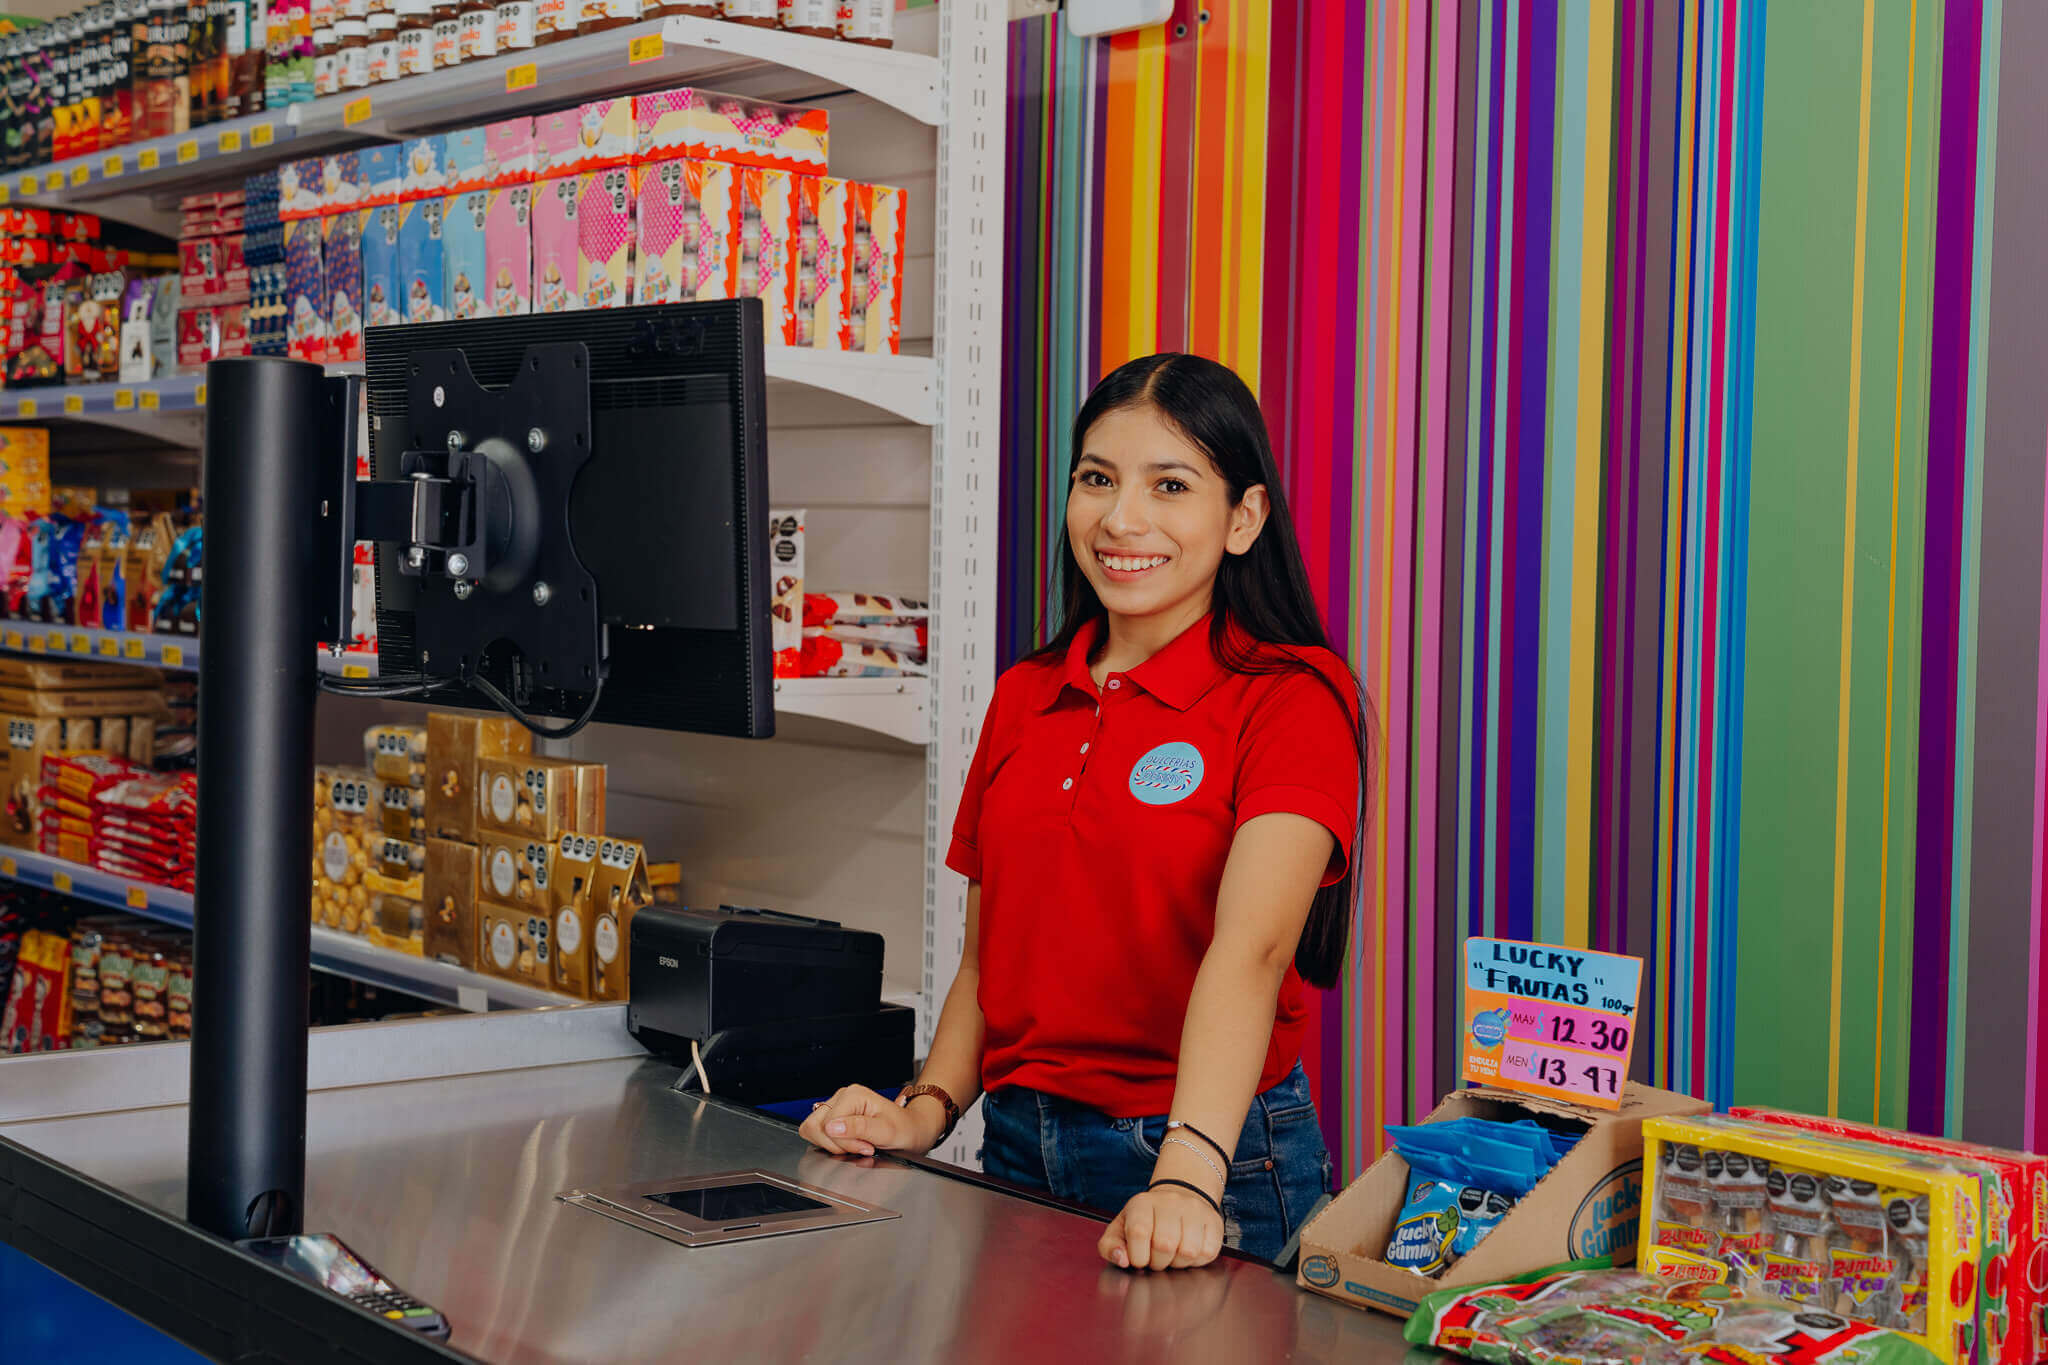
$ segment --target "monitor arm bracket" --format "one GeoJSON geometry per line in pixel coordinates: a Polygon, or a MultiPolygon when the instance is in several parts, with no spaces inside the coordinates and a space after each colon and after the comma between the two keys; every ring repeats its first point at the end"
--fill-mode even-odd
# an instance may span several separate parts
{"type": "Polygon", "coordinates": [[[402,453],[396,481],[356,480],[352,459],[335,489],[332,550],[341,569],[327,627],[347,622],[355,545],[375,541],[405,575],[419,579],[419,661],[425,674],[459,681],[491,675],[523,706],[535,686],[588,694],[603,675],[605,648],[595,580],[575,550],[569,512],[574,483],[592,452],[588,350],[580,341],[529,346],[513,383],[491,391],[477,384],[461,350],[420,352],[410,362],[407,421],[414,445],[402,453]]]}

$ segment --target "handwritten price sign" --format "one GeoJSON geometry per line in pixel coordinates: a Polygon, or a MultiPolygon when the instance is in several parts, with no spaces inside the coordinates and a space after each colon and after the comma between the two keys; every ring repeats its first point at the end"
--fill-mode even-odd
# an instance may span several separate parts
{"type": "Polygon", "coordinates": [[[1639,958],[1503,940],[1467,939],[1463,1076],[1473,1081],[1609,1109],[1619,1109],[1633,1045],[1642,964],[1639,958]]]}

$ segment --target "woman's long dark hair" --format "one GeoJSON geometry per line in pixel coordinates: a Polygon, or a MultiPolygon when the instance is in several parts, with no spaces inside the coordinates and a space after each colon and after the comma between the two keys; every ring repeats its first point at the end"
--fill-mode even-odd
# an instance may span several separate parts
{"type": "MultiPolygon", "coordinates": [[[[1100,381],[1081,408],[1073,424],[1071,479],[1091,427],[1111,412],[1145,405],[1155,409],[1207,458],[1226,483],[1233,508],[1253,485],[1266,487],[1270,512],[1260,535],[1245,555],[1226,554],[1216,576],[1210,629],[1212,650],[1228,670],[1244,673],[1305,672],[1336,688],[1327,676],[1290,652],[1261,645],[1333,647],[1317,609],[1260,408],[1244,382],[1230,368],[1196,355],[1164,353],[1130,361],[1100,381]]],[[[1354,718],[1361,784],[1352,851],[1343,880],[1318,890],[1293,961],[1303,980],[1326,989],[1336,985],[1346,958],[1371,792],[1372,708],[1347,667],[1354,695],[1339,698],[1354,718]]],[[[1056,581],[1061,601],[1060,633],[1031,657],[1064,656],[1082,627],[1107,615],[1102,602],[1075,559],[1070,540],[1062,535],[1056,581]]]]}

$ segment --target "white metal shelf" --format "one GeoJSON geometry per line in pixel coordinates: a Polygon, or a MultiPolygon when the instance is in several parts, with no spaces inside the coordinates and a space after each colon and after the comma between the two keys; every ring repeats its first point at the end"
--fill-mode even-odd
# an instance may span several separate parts
{"type": "MultiPolygon", "coordinates": [[[[487,976],[455,966],[386,949],[356,937],[318,926],[312,929],[312,964],[316,969],[469,1010],[579,1005],[584,1002],[570,997],[487,976]]],[[[189,893],[120,877],[30,850],[0,850],[0,879],[41,887],[188,930],[193,926],[193,896],[189,893]]]]}
{"type": "MultiPolygon", "coordinates": [[[[930,357],[832,352],[776,345],[765,350],[771,405],[778,391],[795,386],[884,411],[926,427],[936,421],[938,369],[930,357]]],[[[0,424],[61,418],[147,430],[152,419],[172,420],[202,415],[208,398],[203,375],[187,374],[134,383],[113,382],[0,392],[0,424]]],[[[329,364],[329,373],[362,373],[362,362],[329,364]]]]}
{"type": "Polygon", "coordinates": [[[777,715],[798,715],[823,719],[884,734],[906,743],[921,746],[930,743],[929,680],[918,675],[893,678],[778,678],[774,684],[777,715]]]}
{"type": "Polygon", "coordinates": [[[590,98],[693,82],[719,81],[739,94],[796,99],[850,88],[931,125],[940,122],[943,106],[941,63],[929,56],[702,19],[673,17],[457,66],[426,77],[412,77],[28,169],[0,179],[0,202],[17,199],[55,206],[79,206],[130,195],[160,196],[250,173],[289,158],[574,104],[590,98]]]}
{"type": "MultiPolygon", "coordinates": [[[[17,620],[0,621],[0,652],[40,656],[66,656],[147,665],[174,671],[197,672],[202,649],[198,637],[95,629],[17,620]]],[[[319,665],[321,672],[353,679],[369,679],[378,676],[375,653],[320,651],[319,665]]]]}

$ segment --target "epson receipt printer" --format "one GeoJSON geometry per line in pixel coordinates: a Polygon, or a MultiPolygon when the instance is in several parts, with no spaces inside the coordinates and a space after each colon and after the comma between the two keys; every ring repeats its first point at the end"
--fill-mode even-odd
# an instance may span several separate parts
{"type": "MultiPolygon", "coordinates": [[[[754,1104],[826,1097],[844,1084],[859,1083],[878,1089],[899,1086],[912,1079],[914,1010],[881,1002],[883,939],[878,933],[847,929],[836,922],[747,908],[698,909],[656,904],[637,910],[630,930],[628,1028],[648,1051],[688,1065],[694,1042],[712,1093],[754,1104]]],[[[698,1073],[690,1066],[678,1087],[695,1088],[698,1073]]]]}

